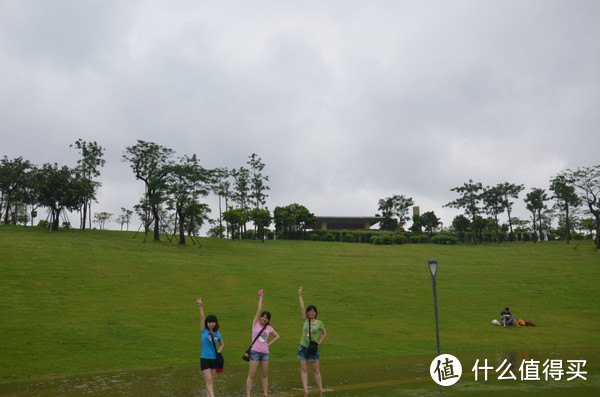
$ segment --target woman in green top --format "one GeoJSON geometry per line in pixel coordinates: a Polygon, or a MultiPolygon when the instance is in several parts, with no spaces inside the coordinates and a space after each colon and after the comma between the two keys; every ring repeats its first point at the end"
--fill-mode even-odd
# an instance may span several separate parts
{"type": "Polygon", "coordinates": [[[308,395],[308,362],[310,362],[314,376],[316,382],[319,390],[319,395],[322,395],[323,388],[319,366],[319,351],[318,347],[315,354],[309,354],[308,349],[310,341],[315,341],[320,346],[327,334],[322,321],[317,319],[317,308],[312,305],[305,309],[302,293],[302,286],[298,290],[301,313],[304,321],[302,336],[300,340],[298,355],[301,365],[301,377],[305,395],[308,395]]]}

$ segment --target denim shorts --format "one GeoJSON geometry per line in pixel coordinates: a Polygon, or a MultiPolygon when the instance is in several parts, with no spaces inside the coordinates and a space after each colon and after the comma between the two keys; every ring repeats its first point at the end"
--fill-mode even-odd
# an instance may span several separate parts
{"type": "Polygon", "coordinates": [[[309,355],[308,350],[308,348],[303,346],[304,345],[299,345],[298,352],[298,359],[313,362],[319,361],[320,357],[319,350],[317,347],[317,351],[315,355],[309,355]]]}
{"type": "Polygon", "coordinates": [[[267,353],[263,353],[252,350],[251,349],[250,356],[250,361],[269,361],[269,354],[267,353]]]}

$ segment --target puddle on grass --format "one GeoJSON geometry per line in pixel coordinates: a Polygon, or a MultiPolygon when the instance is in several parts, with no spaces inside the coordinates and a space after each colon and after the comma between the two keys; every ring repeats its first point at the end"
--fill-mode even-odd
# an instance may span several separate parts
{"type": "MultiPolygon", "coordinates": [[[[530,352],[450,352],[462,362],[463,374],[459,382],[452,386],[440,387],[430,378],[429,367],[436,355],[419,355],[398,357],[321,360],[321,370],[326,396],[484,396],[489,397],[509,395],[594,396],[600,395],[600,347],[589,347],[530,352]],[[568,372],[568,360],[587,360],[583,369],[586,380],[578,379],[567,381],[567,375],[558,381],[554,380],[544,381],[543,364],[547,359],[561,361],[564,370],[568,372]],[[539,360],[539,380],[521,380],[519,368],[524,360],[539,360]],[[495,371],[506,358],[512,365],[511,369],[517,380],[497,380],[500,373],[495,371]],[[481,366],[486,358],[491,369],[488,373],[488,381],[483,380],[484,374],[479,370],[477,382],[472,368],[478,358],[481,366]]],[[[51,379],[37,382],[0,383],[0,395],[20,397],[95,396],[206,396],[204,380],[197,366],[130,371],[118,371],[51,379]]],[[[269,396],[303,396],[298,363],[294,362],[271,362],[269,370],[269,396]]],[[[214,386],[216,396],[244,396],[247,364],[242,362],[233,364],[228,362],[224,372],[218,375],[214,386]]],[[[258,373],[253,385],[253,395],[262,395],[261,381],[258,373]]],[[[311,374],[309,370],[309,383],[312,395],[317,395],[311,374]]]]}

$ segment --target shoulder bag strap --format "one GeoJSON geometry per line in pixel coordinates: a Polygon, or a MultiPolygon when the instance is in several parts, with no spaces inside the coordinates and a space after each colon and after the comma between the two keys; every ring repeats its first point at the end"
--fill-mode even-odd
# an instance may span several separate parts
{"type": "Polygon", "coordinates": [[[215,342],[214,343],[214,338],[212,333],[210,330],[208,331],[211,338],[212,343],[215,350],[215,353],[218,354],[215,342]]]}
{"type": "Polygon", "coordinates": [[[258,338],[264,331],[268,325],[269,324],[265,324],[265,325],[262,329],[257,335],[254,339],[252,343],[248,349],[246,350],[251,350],[252,347],[258,338]]]}

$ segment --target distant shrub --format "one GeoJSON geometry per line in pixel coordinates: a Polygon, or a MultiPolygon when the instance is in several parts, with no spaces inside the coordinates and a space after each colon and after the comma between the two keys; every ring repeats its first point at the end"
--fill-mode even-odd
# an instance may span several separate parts
{"type": "Polygon", "coordinates": [[[408,239],[403,233],[395,233],[392,239],[394,244],[403,244],[407,243],[408,239]]]}
{"type": "Polygon", "coordinates": [[[47,220],[40,220],[37,225],[39,227],[48,228],[50,224],[47,220]]]}
{"type": "Polygon", "coordinates": [[[451,234],[443,233],[433,236],[430,240],[430,241],[435,244],[450,245],[455,245],[458,241],[458,237],[455,236],[451,234]]]}
{"type": "Polygon", "coordinates": [[[381,235],[380,236],[377,243],[383,245],[391,245],[393,242],[393,237],[392,235],[388,233],[385,233],[381,235]]]}
{"type": "Polygon", "coordinates": [[[335,239],[335,237],[333,233],[328,232],[328,233],[323,234],[321,238],[322,241],[334,241],[335,239]]]}
{"type": "Polygon", "coordinates": [[[349,232],[345,232],[343,235],[343,241],[346,242],[353,242],[355,241],[355,237],[353,233],[349,232]]]}
{"type": "Polygon", "coordinates": [[[414,235],[410,237],[410,242],[414,244],[425,243],[429,242],[429,238],[427,235],[421,234],[419,235],[414,235]]]}

